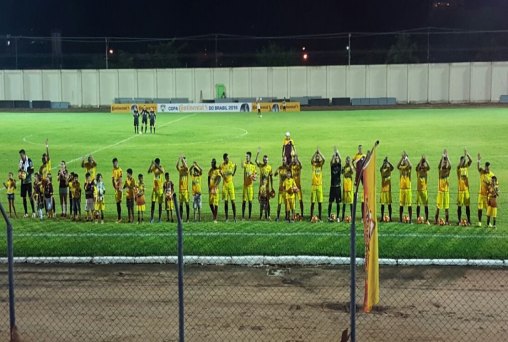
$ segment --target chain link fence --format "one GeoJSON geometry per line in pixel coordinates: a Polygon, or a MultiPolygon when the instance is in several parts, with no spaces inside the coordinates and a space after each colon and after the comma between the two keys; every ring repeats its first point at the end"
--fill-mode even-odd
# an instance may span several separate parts
{"type": "Polygon", "coordinates": [[[375,33],[363,32],[337,33],[317,35],[266,37],[243,36],[216,34],[188,37],[158,38],[124,37],[65,37],[58,34],[47,37],[13,36],[0,36],[0,69],[92,69],[123,68],[159,68],[242,67],[265,66],[396,64],[501,61],[508,60],[508,31],[504,30],[467,31],[461,30],[429,28],[404,31],[375,33]]]}
{"type": "MultiPolygon", "coordinates": [[[[351,274],[346,258],[284,256],[276,253],[272,256],[197,256],[192,241],[186,238],[184,284],[185,336],[188,341],[340,341],[344,330],[349,328],[351,274]]],[[[15,281],[17,325],[22,341],[179,341],[178,267],[176,255],[161,257],[142,257],[93,255],[88,258],[64,257],[55,259],[16,254],[15,281]]],[[[506,288],[508,278],[503,261],[492,260],[480,262],[461,260],[438,261],[422,260],[383,259],[380,269],[381,302],[369,313],[363,313],[362,306],[365,273],[362,264],[358,265],[356,275],[356,341],[454,341],[503,340],[506,335],[508,292],[506,288]]],[[[7,266],[3,258],[0,267],[0,339],[9,341],[7,266]]],[[[257,244],[259,236],[233,235],[232,244],[257,244]]],[[[329,244],[322,235],[305,235],[308,244],[329,244]]],[[[200,248],[205,251],[218,243],[211,234],[200,248]]],[[[79,251],[79,241],[70,239],[69,247],[79,251]]],[[[168,240],[168,244],[175,244],[175,238],[163,235],[155,238],[168,240]]],[[[167,223],[163,227],[174,232],[175,224],[167,223]]],[[[2,230],[0,243],[5,247],[6,235],[2,230]]],[[[295,231],[309,223],[294,223],[295,231]]],[[[349,239],[338,235],[337,239],[349,239]]]]}

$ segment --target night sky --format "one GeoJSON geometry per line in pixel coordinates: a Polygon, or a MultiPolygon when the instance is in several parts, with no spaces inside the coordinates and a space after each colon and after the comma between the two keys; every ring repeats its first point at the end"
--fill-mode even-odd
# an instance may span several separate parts
{"type": "Polygon", "coordinates": [[[269,0],[247,1],[204,1],[188,0],[184,1],[82,0],[1,0],[0,5],[0,35],[49,36],[53,30],[61,32],[62,36],[157,37],[177,37],[215,33],[257,36],[277,36],[347,32],[372,32],[393,31],[430,26],[472,30],[487,29],[508,29],[508,0],[441,0],[457,3],[456,7],[450,10],[432,10],[432,0],[360,0],[286,1],[269,0]]]}

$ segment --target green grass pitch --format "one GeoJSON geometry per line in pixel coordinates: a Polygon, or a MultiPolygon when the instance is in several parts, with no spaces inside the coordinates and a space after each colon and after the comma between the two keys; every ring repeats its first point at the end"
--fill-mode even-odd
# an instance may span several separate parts
{"type": "MultiPolygon", "coordinates": [[[[135,174],[144,173],[149,195],[152,176],[145,174],[151,160],[157,157],[177,182],[175,166],[178,156],[184,153],[190,162],[197,161],[207,172],[212,157],[220,161],[225,151],[239,167],[235,178],[237,215],[241,217],[242,171],[240,165],[247,150],[255,154],[259,146],[275,168],[280,164],[281,146],[284,133],[290,131],[304,166],[302,174],[305,215],[309,216],[310,198],[310,158],[318,145],[328,160],[324,172],[324,191],[323,216],[327,215],[329,178],[329,159],[336,144],[343,158],[354,155],[358,144],[363,144],[366,151],[379,139],[377,168],[386,155],[396,165],[402,151],[406,150],[415,166],[422,154],[428,155],[431,167],[429,182],[430,216],[434,216],[437,187],[437,165],[444,147],[448,149],[454,170],[465,146],[470,151],[474,162],[470,170],[472,222],[477,223],[477,195],[479,178],[476,169],[476,153],[481,152],[484,162],[488,160],[499,180],[501,193],[498,204],[497,230],[485,228],[485,212],[482,228],[475,227],[410,225],[394,223],[380,223],[380,258],[505,258],[508,247],[504,187],[508,175],[507,144],[508,120],[505,108],[457,108],[453,109],[416,109],[372,110],[284,113],[267,113],[260,118],[254,113],[225,113],[159,114],[156,134],[134,135],[131,115],[104,113],[0,113],[0,180],[5,181],[9,171],[17,172],[18,150],[24,148],[38,169],[44,148],[44,140],[48,138],[54,171],[61,159],[67,161],[69,170],[78,172],[82,183],[84,174],[80,166],[81,157],[92,152],[98,163],[98,172],[103,173],[107,188],[106,201],[106,221],[104,225],[58,219],[40,221],[33,219],[14,219],[15,256],[172,255],[176,253],[176,224],[114,224],[116,212],[110,179],[113,157],[117,157],[123,170],[131,167],[135,174]]],[[[219,224],[213,224],[208,204],[208,193],[203,194],[203,222],[185,222],[185,255],[316,255],[347,256],[349,252],[349,225],[342,223],[319,223],[299,222],[294,224],[258,221],[259,207],[255,198],[252,221],[224,222],[223,202],[219,207],[219,224]]],[[[450,197],[450,222],[456,223],[456,206],[457,178],[452,171],[450,197]]],[[[398,217],[398,171],[393,178],[394,217],[398,217]]],[[[358,222],[358,255],[363,255],[362,224],[358,222]]],[[[5,228],[0,233],[0,255],[5,255],[5,228]]],[[[18,183],[16,206],[18,214],[23,212],[18,183]]],[[[7,208],[6,194],[4,189],[0,193],[0,202],[7,208]]],[[[272,200],[272,218],[275,217],[276,201],[272,200]]],[[[206,176],[201,186],[206,189],[206,176]]],[[[127,211],[123,203],[124,221],[127,211]]],[[[413,190],[417,186],[413,176],[413,190]]],[[[57,197],[57,214],[60,208],[57,197]]]]}

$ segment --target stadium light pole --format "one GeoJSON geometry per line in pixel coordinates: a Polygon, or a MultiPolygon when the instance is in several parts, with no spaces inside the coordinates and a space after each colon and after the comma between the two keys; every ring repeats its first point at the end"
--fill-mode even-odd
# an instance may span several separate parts
{"type": "Polygon", "coordinates": [[[351,33],[349,33],[348,36],[348,43],[347,47],[348,55],[348,66],[352,65],[351,64],[351,33]]]}
{"type": "Polygon", "coordinates": [[[108,52],[109,52],[108,42],[108,38],[106,37],[105,37],[105,59],[106,69],[109,69],[108,52]]]}

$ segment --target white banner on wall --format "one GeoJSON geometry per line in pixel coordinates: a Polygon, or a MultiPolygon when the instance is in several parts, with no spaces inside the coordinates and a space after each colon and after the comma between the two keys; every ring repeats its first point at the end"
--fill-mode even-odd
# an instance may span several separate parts
{"type": "Polygon", "coordinates": [[[169,103],[165,104],[157,104],[157,112],[160,113],[193,112],[250,112],[252,104],[250,103],[189,103],[185,104],[181,103],[169,103]]]}

